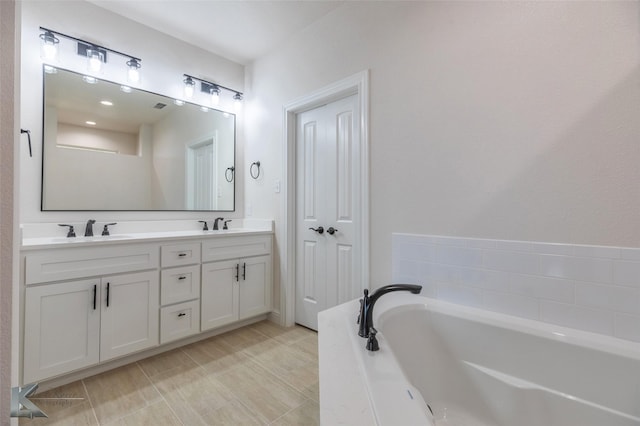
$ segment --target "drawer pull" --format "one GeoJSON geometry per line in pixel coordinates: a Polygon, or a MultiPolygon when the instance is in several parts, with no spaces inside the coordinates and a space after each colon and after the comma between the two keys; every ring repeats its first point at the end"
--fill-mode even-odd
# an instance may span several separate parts
{"type": "Polygon", "coordinates": [[[186,315],[186,313],[182,312],[183,313],[179,313],[178,316],[179,317],[187,316],[186,315]]]}
{"type": "Polygon", "coordinates": [[[188,277],[184,276],[180,276],[179,278],[178,276],[178,280],[184,280],[188,277]]]}
{"type": "Polygon", "coordinates": [[[178,256],[180,257],[184,257],[188,255],[185,253],[179,253],[178,256]]]}

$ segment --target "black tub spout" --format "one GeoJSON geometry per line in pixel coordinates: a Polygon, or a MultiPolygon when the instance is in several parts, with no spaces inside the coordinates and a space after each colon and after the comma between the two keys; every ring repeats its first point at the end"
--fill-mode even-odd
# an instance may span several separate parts
{"type": "Polygon", "coordinates": [[[373,326],[373,307],[378,299],[385,294],[397,291],[408,291],[414,294],[419,294],[423,286],[410,284],[392,284],[378,288],[375,292],[370,295],[367,289],[364,290],[364,295],[363,299],[360,299],[360,313],[358,319],[359,329],[358,336],[369,338],[367,345],[367,349],[373,351],[379,350],[378,349],[377,339],[375,337],[375,330],[372,334],[371,332],[376,329],[373,326]]]}

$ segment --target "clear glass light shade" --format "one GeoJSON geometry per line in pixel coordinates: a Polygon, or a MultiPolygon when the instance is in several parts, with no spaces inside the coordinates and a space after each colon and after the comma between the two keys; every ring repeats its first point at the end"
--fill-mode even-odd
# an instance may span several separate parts
{"type": "Polygon", "coordinates": [[[234,97],[234,108],[237,112],[238,111],[242,109],[242,100],[243,98],[241,94],[237,93],[236,94],[234,97]]]}
{"type": "Polygon", "coordinates": [[[55,35],[49,31],[47,31],[40,35],[41,43],[41,57],[44,61],[51,62],[56,61],[58,54],[58,49],[59,39],[55,37],[55,35]]]}
{"type": "Polygon", "coordinates": [[[184,93],[185,97],[189,98],[193,97],[195,85],[195,82],[189,76],[188,78],[184,80],[184,93]]]}
{"type": "Polygon", "coordinates": [[[136,59],[132,59],[127,62],[128,70],[128,75],[127,73],[128,81],[131,83],[138,83],[140,80],[140,66],[141,68],[140,62],[136,59]]]}
{"type": "Polygon", "coordinates": [[[87,49],[87,66],[89,71],[93,73],[98,73],[101,71],[104,60],[103,54],[99,51],[94,49],[87,49]]]}
{"type": "Polygon", "coordinates": [[[219,105],[220,99],[220,90],[218,89],[213,89],[211,92],[211,103],[214,107],[215,106],[219,105]]]}

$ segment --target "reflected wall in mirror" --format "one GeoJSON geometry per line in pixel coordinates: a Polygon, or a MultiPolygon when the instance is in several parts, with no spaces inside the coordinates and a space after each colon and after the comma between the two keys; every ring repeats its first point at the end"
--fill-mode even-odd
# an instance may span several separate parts
{"type": "Polygon", "coordinates": [[[189,103],[177,106],[172,98],[135,89],[129,92],[121,91],[121,85],[99,79],[93,84],[86,82],[82,74],[60,69],[53,73],[44,73],[44,94],[42,211],[103,210],[155,210],[233,211],[235,198],[235,176],[226,169],[235,167],[235,115],[189,103]]]}

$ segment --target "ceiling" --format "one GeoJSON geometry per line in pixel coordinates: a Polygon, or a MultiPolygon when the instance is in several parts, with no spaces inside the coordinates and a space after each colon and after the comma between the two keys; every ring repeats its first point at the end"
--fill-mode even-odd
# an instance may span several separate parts
{"type": "Polygon", "coordinates": [[[343,1],[252,1],[186,0],[87,0],[94,4],[179,39],[236,62],[246,65],[269,52],[289,38],[341,5],[343,1]]]}

